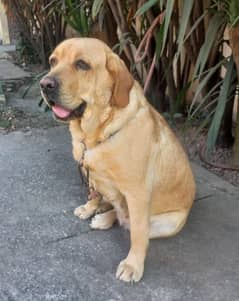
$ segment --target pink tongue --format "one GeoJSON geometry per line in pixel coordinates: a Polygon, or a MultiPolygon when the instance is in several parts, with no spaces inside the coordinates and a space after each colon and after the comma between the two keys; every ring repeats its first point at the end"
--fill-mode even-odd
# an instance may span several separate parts
{"type": "Polygon", "coordinates": [[[61,118],[65,118],[69,116],[71,112],[58,105],[54,105],[52,108],[53,112],[59,117],[61,118]]]}

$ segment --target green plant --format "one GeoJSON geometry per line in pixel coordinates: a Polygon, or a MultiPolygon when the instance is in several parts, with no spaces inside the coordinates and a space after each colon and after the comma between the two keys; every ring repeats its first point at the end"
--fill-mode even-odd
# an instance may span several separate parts
{"type": "Polygon", "coordinates": [[[59,9],[59,5],[63,1],[53,0],[41,0],[37,1],[31,0],[24,0],[20,1],[14,0],[3,0],[4,3],[9,13],[10,17],[16,18],[21,26],[24,43],[25,47],[21,49],[26,52],[31,48],[34,53],[34,57],[38,59],[43,65],[43,67],[47,67],[47,59],[50,52],[54,49],[57,44],[65,38],[66,24],[60,13],[59,9]]]}
{"type": "Polygon", "coordinates": [[[91,17],[90,13],[91,5],[89,1],[71,0],[64,0],[61,9],[61,13],[65,21],[74,29],[82,35],[80,36],[85,36],[89,35],[89,30],[91,23],[91,17]]]}
{"type": "MultiPolygon", "coordinates": [[[[164,21],[159,28],[155,38],[156,49],[158,60],[165,68],[167,81],[167,71],[174,66],[170,78],[175,83],[170,85],[168,79],[167,84],[168,93],[171,100],[171,112],[175,112],[180,106],[177,105],[177,99],[180,99],[180,104],[184,103],[183,98],[194,89],[187,112],[188,122],[204,111],[207,113],[202,123],[204,125],[198,127],[201,129],[205,126],[209,126],[207,142],[208,155],[214,149],[220,129],[224,123],[223,120],[227,111],[228,103],[234,101],[236,84],[235,80],[236,76],[234,64],[232,57],[224,58],[223,46],[229,42],[224,40],[224,32],[229,23],[234,28],[239,22],[239,4],[237,0],[214,0],[204,9],[198,1],[184,0],[181,8],[179,1],[170,0],[172,1],[148,1],[138,10],[138,14],[147,13],[149,9],[160,4],[161,10],[164,11],[164,21]],[[225,70],[225,76],[222,76],[223,67],[225,70]],[[182,12],[181,19],[179,16],[180,9],[182,12]],[[162,64],[166,58],[167,64],[162,64]],[[179,28],[174,28],[176,23],[179,28]]],[[[239,45],[236,52],[238,57],[239,45]]],[[[208,4],[204,0],[203,4],[208,4]]],[[[239,132],[239,122],[237,128],[239,132]]],[[[232,114],[231,110],[228,114],[232,114]]],[[[239,42],[237,39],[237,46],[239,42]]]]}
{"type": "Polygon", "coordinates": [[[35,53],[33,48],[30,42],[21,34],[17,43],[16,46],[17,59],[18,63],[23,64],[29,64],[39,63],[39,58],[35,53]]]}
{"type": "Polygon", "coordinates": [[[141,83],[146,83],[147,94],[152,103],[161,111],[169,111],[169,116],[174,117],[178,112],[186,115],[188,124],[203,117],[198,126],[199,130],[208,127],[208,137],[207,141],[208,153],[212,151],[215,146],[219,132],[226,133],[222,139],[230,141],[232,135],[222,127],[232,128],[231,119],[227,117],[233,114],[231,110],[235,92],[235,73],[232,57],[224,55],[223,47],[230,42],[225,40],[224,33],[228,25],[234,28],[239,22],[239,2],[235,0],[204,0],[200,1],[194,0],[157,0],[139,1],[99,0],[89,1],[65,0],[65,20],[82,35],[90,34],[93,23],[99,21],[99,29],[102,25],[106,12],[110,11],[112,20],[116,23],[115,34],[117,40],[114,49],[122,55],[141,83]],[[135,62],[135,57],[141,57],[135,62]],[[224,69],[225,75],[221,75],[224,69]],[[145,44],[141,45],[143,39],[145,44]]]}
{"type": "MultiPolygon", "coordinates": [[[[236,0],[227,0],[226,3],[226,11],[225,11],[227,15],[229,26],[229,39],[233,57],[236,64],[237,70],[237,78],[239,81],[239,2],[236,0]]],[[[233,163],[239,165],[239,101],[237,101],[237,116],[235,134],[235,140],[233,148],[233,152],[232,159],[233,163]]]]}
{"type": "MultiPolygon", "coordinates": [[[[217,138],[220,132],[224,142],[232,140],[232,104],[234,100],[236,81],[234,61],[236,64],[239,77],[239,0],[233,0],[133,0],[129,1],[111,0],[45,0],[37,1],[27,0],[21,1],[11,0],[5,1],[14,4],[18,11],[22,8],[25,17],[31,18],[30,11],[34,12],[37,16],[37,25],[41,33],[36,40],[41,41],[39,49],[44,49],[44,57],[54,45],[63,38],[67,23],[82,36],[94,35],[95,31],[102,32],[102,27],[107,37],[107,42],[111,45],[115,45],[114,49],[120,54],[136,77],[142,84],[147,83],[145,89],[148,97],[154,106],[162,112],[173,118],[179,114],[184,114],[186,118],[186,124],[196,123],[199,130],[208,129],[207,149],[210,154],[217,142],[217,138]],[[224,47],[230,45],[233,53],[225,54],[224,47]],[[54,19],[53,31],[49,33],[49,21],[54,19]],[[224,30],[230,30],[230,39],[226,38],[224,30]],[[47,37],[43,41],[43,32],[47,37]],[[28,3],[30,10],[24,5],[28,3]]],[[[235,132],[234,155],[234,162],[239,162],[239,113],[235,132]]]]}

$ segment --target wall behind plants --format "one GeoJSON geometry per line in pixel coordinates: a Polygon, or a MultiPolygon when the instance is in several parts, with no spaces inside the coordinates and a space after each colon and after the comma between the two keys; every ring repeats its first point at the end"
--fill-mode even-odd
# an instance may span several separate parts
{"type": "Polygon", "coordinates": [[[8,20],[4,5],[3,4],[0,0],[0,40],[1,40],[3,44],[9,44],[10,42],[9,32],[8,25],[8,20]]]}

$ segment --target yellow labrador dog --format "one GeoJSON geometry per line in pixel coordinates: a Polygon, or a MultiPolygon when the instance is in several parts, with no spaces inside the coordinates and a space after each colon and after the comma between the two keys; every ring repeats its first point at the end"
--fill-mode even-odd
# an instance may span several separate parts
{"type": "Polygon", "coordinates": [[[75,214],[82,218],[86,218],[95,215],[90,226],[95,229],[106,229],[111,227],[116,220],[130,230],[131,245],[128,255],[119,265],[115,276],[124,281],[139,281],[143,274],[145,257],[150,238],[154,238],[172,236],[181,230],[186,221],[195,196],[195,185],[188,159],[178,141],[161,115],[148,103],[138,82],[134,80],[123,62],[109,47],[99,40],[91,38],[73,38],[65,41],[58,45],[50,57],[51,70],[40,82],[42,94],[58,120],[68,121],[72,137],[73,155],[76,161],[80,162],[89,175],[89,182],[93,192],[91,199],[84,205],[75,209],[75,214]],[[111,203],[111,209],[101,214],[95,214],[102,201],[111,203]]]}

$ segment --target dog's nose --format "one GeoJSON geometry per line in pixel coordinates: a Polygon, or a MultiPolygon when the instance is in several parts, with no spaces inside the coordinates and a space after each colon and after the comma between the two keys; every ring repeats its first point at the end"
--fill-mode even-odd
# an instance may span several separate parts
{"type": "Polygon", "coordinates": [[[56,78],[48,76],[46,76],[42,78],[40,82],[40,86],[42,89],[43,90],[47,92],[54,92],[58,86],[58,82],[57,82],[56,78]]]}

